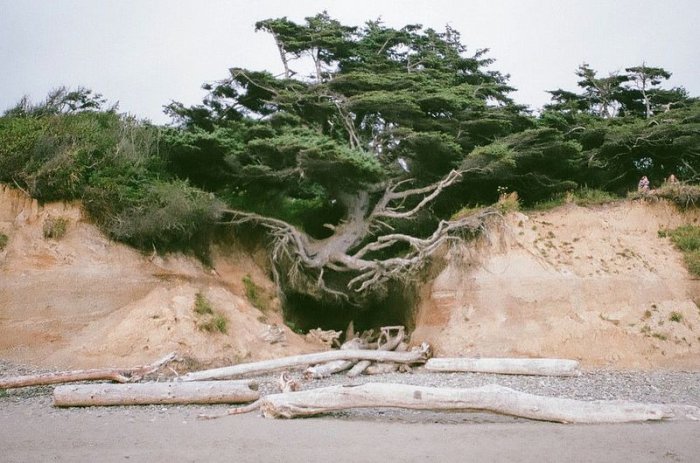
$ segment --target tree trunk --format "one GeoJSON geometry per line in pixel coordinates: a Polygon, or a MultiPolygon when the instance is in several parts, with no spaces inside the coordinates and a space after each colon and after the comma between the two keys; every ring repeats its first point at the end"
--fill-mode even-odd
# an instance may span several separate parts
{"type": "Polygon", "coordinates": [[[425,368],[430,371],[453,372],[471,372],[520,375],[565,376],[571,376],[579,374],[579,363],[573,360],[559,359],[526,359],[504,358],[431,358],[425,363],[425,368]]]}
{"type": "Polygon", "coordinates": [[[256,383],[249,381],[211,381],[192,383],[172,382],[128,384],[104,384],[68,385],[56,387],[54,391],[54,406],[61,407],[93,406],[132,405],[163,404],[196,404],[243,403],[257,400],[260,396],[256,383]]]}
{"type": "MultiPolygon", "coordinates": [[[[670,406],[619,401],[583,401],[533,395],[497,385],[489,385],[475,388],[457,389],[413,386],[400,384],[381,384],[369,383],[359,386],[335,386],[291,393],[269,395],[260,400],[263,416],[274,418],[291,418],[316,415],[350,408],[391,407],[421,410],[486,411],[544,421],[568,423],[615,423],[666,419],[674,416],[670,406]]],[[[693,406],[695,415],[699,410],[693,406]]]]}
{"type": "Polygon", "coordinates": [[[174,360],[176,357],[175,353],[171,353],[153,364],[131,368],[109,368],[69,371],[10,377],[0,379],[0,389],[6,389],[56,384],[81,381],[108,380],[123,383],[137,381],[146,375],[154,372],[166,364],[174,360]]]}
{"type": "Polygon", "coordinates": [[[430,354],[430,346],[424,343],[419,350],[408,352],[398,352],[371,350],[337,350],[293,356],[257,362],[241,364],[225,367],[189,373],[180,378],[184,381],[195,381],[241,377],[247,375],[269,373],[269,372],[286,368],[301,367],[338,360],[370,360],[382,362],[392,362],[408,364],[414,364],[425,363],[430,354]]]}

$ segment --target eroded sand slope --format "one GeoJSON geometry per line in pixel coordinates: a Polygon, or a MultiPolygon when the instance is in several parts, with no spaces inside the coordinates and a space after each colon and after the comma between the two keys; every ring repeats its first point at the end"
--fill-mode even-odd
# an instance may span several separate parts
{"type": "Polygon", "coordinates": [[[585,208],[570,204],[552,211],[511,215],[475,248],[455,247],[446,253],[446,266],[423,289],[414,338],[431,341],[440,355],[499,356],[548,356],[580,359],[587,366],[629,368],[700,368],[700,311],[696,303],[700,294],[696,279],[688,274],[680,255],[667,238],[659,237],[658,231],[697,221],[697,214],[681,214],[665,203],[622,202],[615,204],[585,208]]]}
{"type": "Polygon", "coordinates": [[[78,205],[57,203],[41,206],[20,192],[0,185],[0,231],[9,236],[9,242],[0,255],[0,358],[51,367],[76,368],[112,365],[127,366],[150,362],[173,350],[206,366],[320,350],[321,346],[307,342],[283,325],[277,300],[272,299],[267,310],[262,311],[252,306],[245,296],[242,280],[248,274],[267,295],[274,295],[273,285],[249,256],[235,251],[215,252],[214,269],[207,269],[193,259],[180,256],[164,258],[143,255],[129,247],[110,241],[92,225],[84,221],[78,205]],[[192,310],[197,292],[204,294],[215,309],[228,319],[227,333],[209,333],[197,328],[203,319],[192,310]],[[43,224],[50,216],[69,219],[68,231],[61,240],[44,239],[43,224]]]}

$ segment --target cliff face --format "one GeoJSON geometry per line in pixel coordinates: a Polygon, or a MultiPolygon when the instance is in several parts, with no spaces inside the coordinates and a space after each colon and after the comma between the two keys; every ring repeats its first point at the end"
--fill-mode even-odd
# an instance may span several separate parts
{"type": "Polygon", "coordinates": [[[214,251],[214,267],[209,270],[194,260],[183,256],[162,257],[144,255],[128,247],[111,241],[92,225],[84,221],[79,205],[58,203],[41,206],[21,192],[0,185],[0,231],[9,237],[8,244],[0,253],[0,358],[46,366],[81,368],[112,365],[127,366],[148,363],[171,351],[207,365],[214,365],[319,350],[322,346],[307,342],[284,326],[272,284],[250,256],[232,250],[214,251]],[[193,310],[197,293],[203,294],[214,309],[228,318],[227,333],[209,333],[198,328],[203,319],[193,310]],[[259,287],[258,292],[268,296],[266,311],[253,307],[246,297],[242,279],[248,275],[259,287]],[[66,219],[68,223],[66,235],[58,240],[44,238],[43,226],[52,217],[66,219]]]}
{"type": "MultiPolygon", "coordinates": [[[[587,367],[700,369],[700,284],[686,272],[681,256],[667,238],[659,238],[658,230],[698,222],[700,213],[680,214],[670,205],[623,202],[589,209],[568,205],[553,211],[511,215],[477,243],[451,248],[434,270],[435,278],[424,285],[416,315],[415,342],[429,341],[441,356],[548,356],[580,359],[587,367]]],[[[147,363],[172,350],[208,366],[289,355],[323,349],[292,332],[284,324],[273,284],[250,255],[231,249],[214,249],[214,266],[210,269],[187,257],[146,255],[109,240],[83,218],[79,204],[39,204],[20,192],[0,185],[0,231],[10,238],[0,255],[0,358],[54,367],[71,368],[147,363]],[[197,293],[204,295],[214,308],[228,319],[228,333],[208,333],[198,328],[202,320],[193,310],[197,293]],[[44,238],[43,226],[51,216],[68,220],[67,234],[58,240],[44,238]],[[261,311],[248,300],[242,279],[249,276],[267,302],[261,311]]]]}
{"type": "Polygon", "coordinates": [[[624,202],[590,208],[567,205],[553,211],[511,215],[475,247],[455,247],[447,252],[444,265],[435,279],[424,286],[413,338],[430,341],[441,356],[547,356],[579,359],[588,367],[700,369],[700,310],[696,304],[700,299],[700,286],[685,268],[681,257],[668,238],[659,238],[658,230],[698,222],[698,213],[680,214],[671,205],[624,202]]]}

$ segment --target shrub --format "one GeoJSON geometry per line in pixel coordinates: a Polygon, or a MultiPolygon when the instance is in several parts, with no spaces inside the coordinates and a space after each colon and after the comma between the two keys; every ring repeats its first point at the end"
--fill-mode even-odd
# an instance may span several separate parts
{"type": "Polygon", "coordinates": [[[9,240],[9,237],[5,234],[1,232],[0,233],[0,251],[4,250],[9,240]]]}
{"type": "Polygon", "coordinates": [[[185,181],[154,181],[137,192],[131,206],[118,213],[107,226],[111,235],[117,239],[144,249],[158,247],[164,250],[192,249],[198,242],[202,244],[201,257],[205,257],[209,236],[222,213],[223,205],[212,195],[192,187],[185,181]]]}
{"type": "Polygon", "coordinates": [[[43,234],[44,238],[49,239],[53,239],[58,240],[65,236],[67,231],[69,222],[67,218],[61,217],[49,217],[44,221],[43,228],[43,234]]]}
{"type": "Polygon", "coordinates": [[[683,319],[683,317],[682,313],[676,311],[672,311],[669,317],[669,321],[680,323],[683,319]]]}

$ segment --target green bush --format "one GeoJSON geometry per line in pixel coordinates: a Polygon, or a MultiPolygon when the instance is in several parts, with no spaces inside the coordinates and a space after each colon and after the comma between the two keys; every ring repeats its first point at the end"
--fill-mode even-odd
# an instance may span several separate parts
{"type": "Polygon", "coordinates": [[[131,205],[118,213],[107,225],[108,232],[117,239],[144,249],[155,247],[168,251],[192,248],[199,243],[205,247],[216,222],[222,214],[223,204],[212,195],[192,187],[185,181],[155,181],[142,187],[136,193],[131,205]]]}
{"type": "Polygon", "coordinates": [[[1,232],[0,233],[0,251],[4,250],[9,240],[9,237],[5,234],[1,232]]]}

